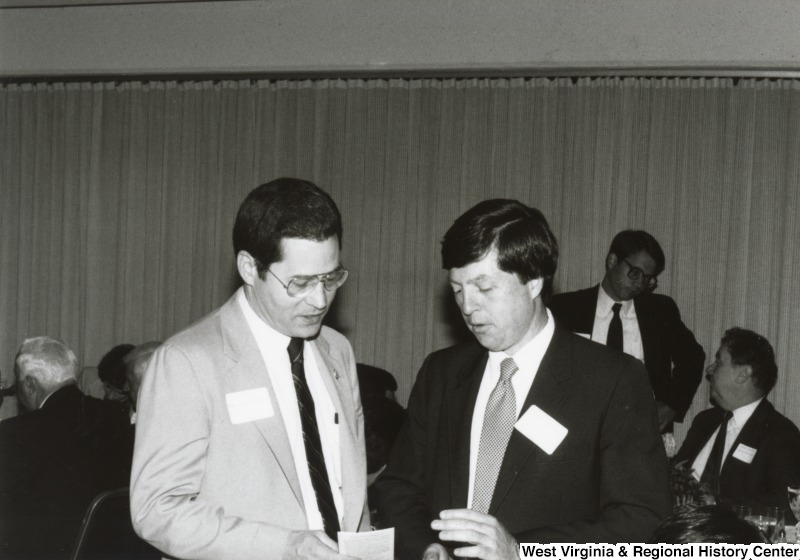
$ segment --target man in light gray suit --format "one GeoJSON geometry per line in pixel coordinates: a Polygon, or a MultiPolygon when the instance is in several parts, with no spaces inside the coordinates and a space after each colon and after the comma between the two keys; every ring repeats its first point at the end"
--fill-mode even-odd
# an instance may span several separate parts
{"type": "Polygon", "coordinates": [[[362,413],[353,351],[344,336],[321,324],[337,291],[348,276],[339,259],[342,230],[340,213],[332,199],[311,182],[283,177],[252,190],[239,209],[233,231],[237,267],[244,284],[221,308],[166,341],[151,359],[139,393],[136,439],[131,484],[131,512],[136,532],[159,549],[176,558],[294,559],[299,558],[341,559],[336,542],[337,531],[357,531],[370,527],[366,500],[366,464],[362,413]]]}

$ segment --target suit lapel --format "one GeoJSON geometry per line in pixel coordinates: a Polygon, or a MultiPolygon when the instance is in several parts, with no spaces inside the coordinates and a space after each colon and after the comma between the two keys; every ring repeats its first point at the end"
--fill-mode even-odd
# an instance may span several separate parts
{"type": "Polygon", "coordinates": [[[361,456],[358,450],[357,420],[355,416],[356,406],[354,402],[345,365],[333,357],[328,341],[320,335],[311,344],[320,374],[332,403],[339,416],[339,464],[342,495],[344,506],[342,530],[357,531],[362,511],[366,489],[360,487],[358,473],[366,466],[358,460],[361,456]]]}
{"type": "Polygon", "coordinates": [[[468,507],[470,450],[471,434],[473,414],[478,392],[488,359],[488,352],[480,347],[473,359],[467,361],[466,365],[457,373],[455,387],[448,394],[446,415],[448,424],[448,433],[450,454],[451,490],[452,502],[457,507],[468,507]]]}
{"type": "MultiPolygon", "coordinates": [[[[558,413],[569,393],[570,382],[576,373],[573,368],[569,357],[573,355],[568,334],[557,326],[555,332],[541,363],[530,390],[524,402],[520,417],[533,405],[536,405],[553,418],[558,418],[558,413]]],[[[499,474],[489,513],[495,513],[514,485],[517,476],[527,462],[541,456],[544,452],[518,431],[514,429],[499,474]]]]}
{"type": "Polygon", "coordinates": [[[655,386],[652,379],[653,373],[656,369],[651,365],[654,364],[654,351],[661,342],[659,338],[658,331],[653,320],[654,315],[649,308],[646,299],[639,297],[633,300],[638,325],[640,333],[643,350],[645,366],[651,378],[651,385],[655,386]]]}
{"type": "MultiPolygon", "coordinates": [[[[685,458],[687,468],[691,468],[698,455],[716,429],[720,426],[724,412],[718,408],[714,408],[700,420],[699,416],[695,422],[698,423],[695,433],[690,440],[688,436],[682,447],[680,455],[685,458]],[[686,448],[684,452],[683,447],[686,448]]],[[[703,474],[698,472],[698,476],[703,474]]]]}
{"type": "Polygon", "coordinates": [[[577,321],[575,332],[587,334],[591,337],[593,330],[594,321],[596,313],[599,285],[598,286],[580,291],[580,300],[575,310],[577,321]]]}
{"type": "Polygon", "coordinates": [[[230,359],[231,367],[225,374],[234,378],[245,379],[247,383],[236,384],[251,387],[265,386],[269,393],[274,413],[272,417],[253,422],[255,428],[259,431],[283,472],[300,506],[304,509],[301,490],[286,429],[279,407],[277,397],[260,351],[234,294],[220,310],[221,326],[225,352],[230,359]]]}
{"type": "Polygon", "coordinates": [[[345,372],[345,366],[333,358],[330,353],[330,347],[327,341],[321,337],[317,337],[311,344],[320,374],[336,411],[339,415],[339,426],[345,426],[351,438],[356,438],[356,420],[354,416],[355,406],[349,388],[349,384],[344,382],[345,372]]]}

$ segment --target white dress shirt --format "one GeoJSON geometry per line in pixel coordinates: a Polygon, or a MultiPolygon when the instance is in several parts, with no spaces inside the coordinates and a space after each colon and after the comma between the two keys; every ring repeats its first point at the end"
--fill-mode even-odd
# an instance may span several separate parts
{"type": "Polygon", "coordinates": [[[515,395],[517,418],[527,397],[544,355],[551,341],[554,331],[554,323],[551,312],[547,310],[547,322],[544,328],[529,342],[512,356],[502,352],[490,352],[475,404],[471,428],[470,446],[468,499],[466,507],[472,507],[474,486],[478,452],[485,413],[490,394],[500,379],[500,364],[505,358],[512,357],[518,369],[511,379],[515,395]]]}
{"type": "MultiPolygon", "coordinates": [[[[738,408],[732,412],[732,416],[728,422],[723,453],[723,459],[721,463],[721,468],[728,456],[734,442],[741,430],[749,419],[763,398],[746,405],[738,408]]],[[[698,454],[692,465],[693,476],[699,481],[705,468],[715,440],[720,428],[716,428],[705,445],[698,454]]]]}
{"type": "MultiPolygon", "coordinates": [[[[276,331],[257,316],[247,299],[241,287],[237,293],[237,300],[245,316],[248,325],[256,340],[277,400],[282,419],[286,429],[301,489],[309,530],[322,530],[324,526],[309,473],[298,403],[287,349],[291,338],[276,331]]],[[[326,468],[338,516],[341,523],[343,512],[343,501],[341,489],[341,479],[339,429],[337,414],[320,373],[312,348],[314,341],[305,341],[303,353],[304,369],[309,389],[313,399],[326,468]]]]}
{"type": "Polygon", "coordinates": [[[613,316],[612,307],[615,303],[621,303],[620,315],[623,333],[623,352],[644,362],[644,354],[640,331],[633,300],[617,302],[610,298],[601,285],[598,290],[598,295],[591,339],[605,345],[607,340],[609,326],[613,316]]]}

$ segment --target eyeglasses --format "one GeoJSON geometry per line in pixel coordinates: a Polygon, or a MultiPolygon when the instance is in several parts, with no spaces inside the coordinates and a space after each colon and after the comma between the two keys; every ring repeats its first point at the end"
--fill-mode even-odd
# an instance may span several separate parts
{"type": "Polygon", "coordinates": [[[269,269],[266,270],[286,289],[287,293],[290,297],[303,297],[311,293],[321,281],[326,291],[332,292],[342,286],[348,277],[349,271],[341,267],[329,273],[307,276],[295,276],[285,283],[269,269]]]}
{"type": "Polygon", "coordinates": [[[651,275],[647,274],[641,269],[630,264],[627,260],[623,258],[623,262],[629,267],[627,274],[628,278],[637,282],[641,281],[648,288],[654,288],[657,284],[657,275],[651,275]]]}

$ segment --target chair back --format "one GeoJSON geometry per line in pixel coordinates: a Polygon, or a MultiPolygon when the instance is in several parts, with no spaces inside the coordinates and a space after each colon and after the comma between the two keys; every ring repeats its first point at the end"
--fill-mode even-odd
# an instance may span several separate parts
{"type": "Polygon", "coordinates": [[[103,492],[96,496],[88,507],[71,556],[71,560],[154,560],[162,557],[159,551],[138,537],[134,531],[131,521],[129,503],[129,489],[125,487],[103,492]]]}

